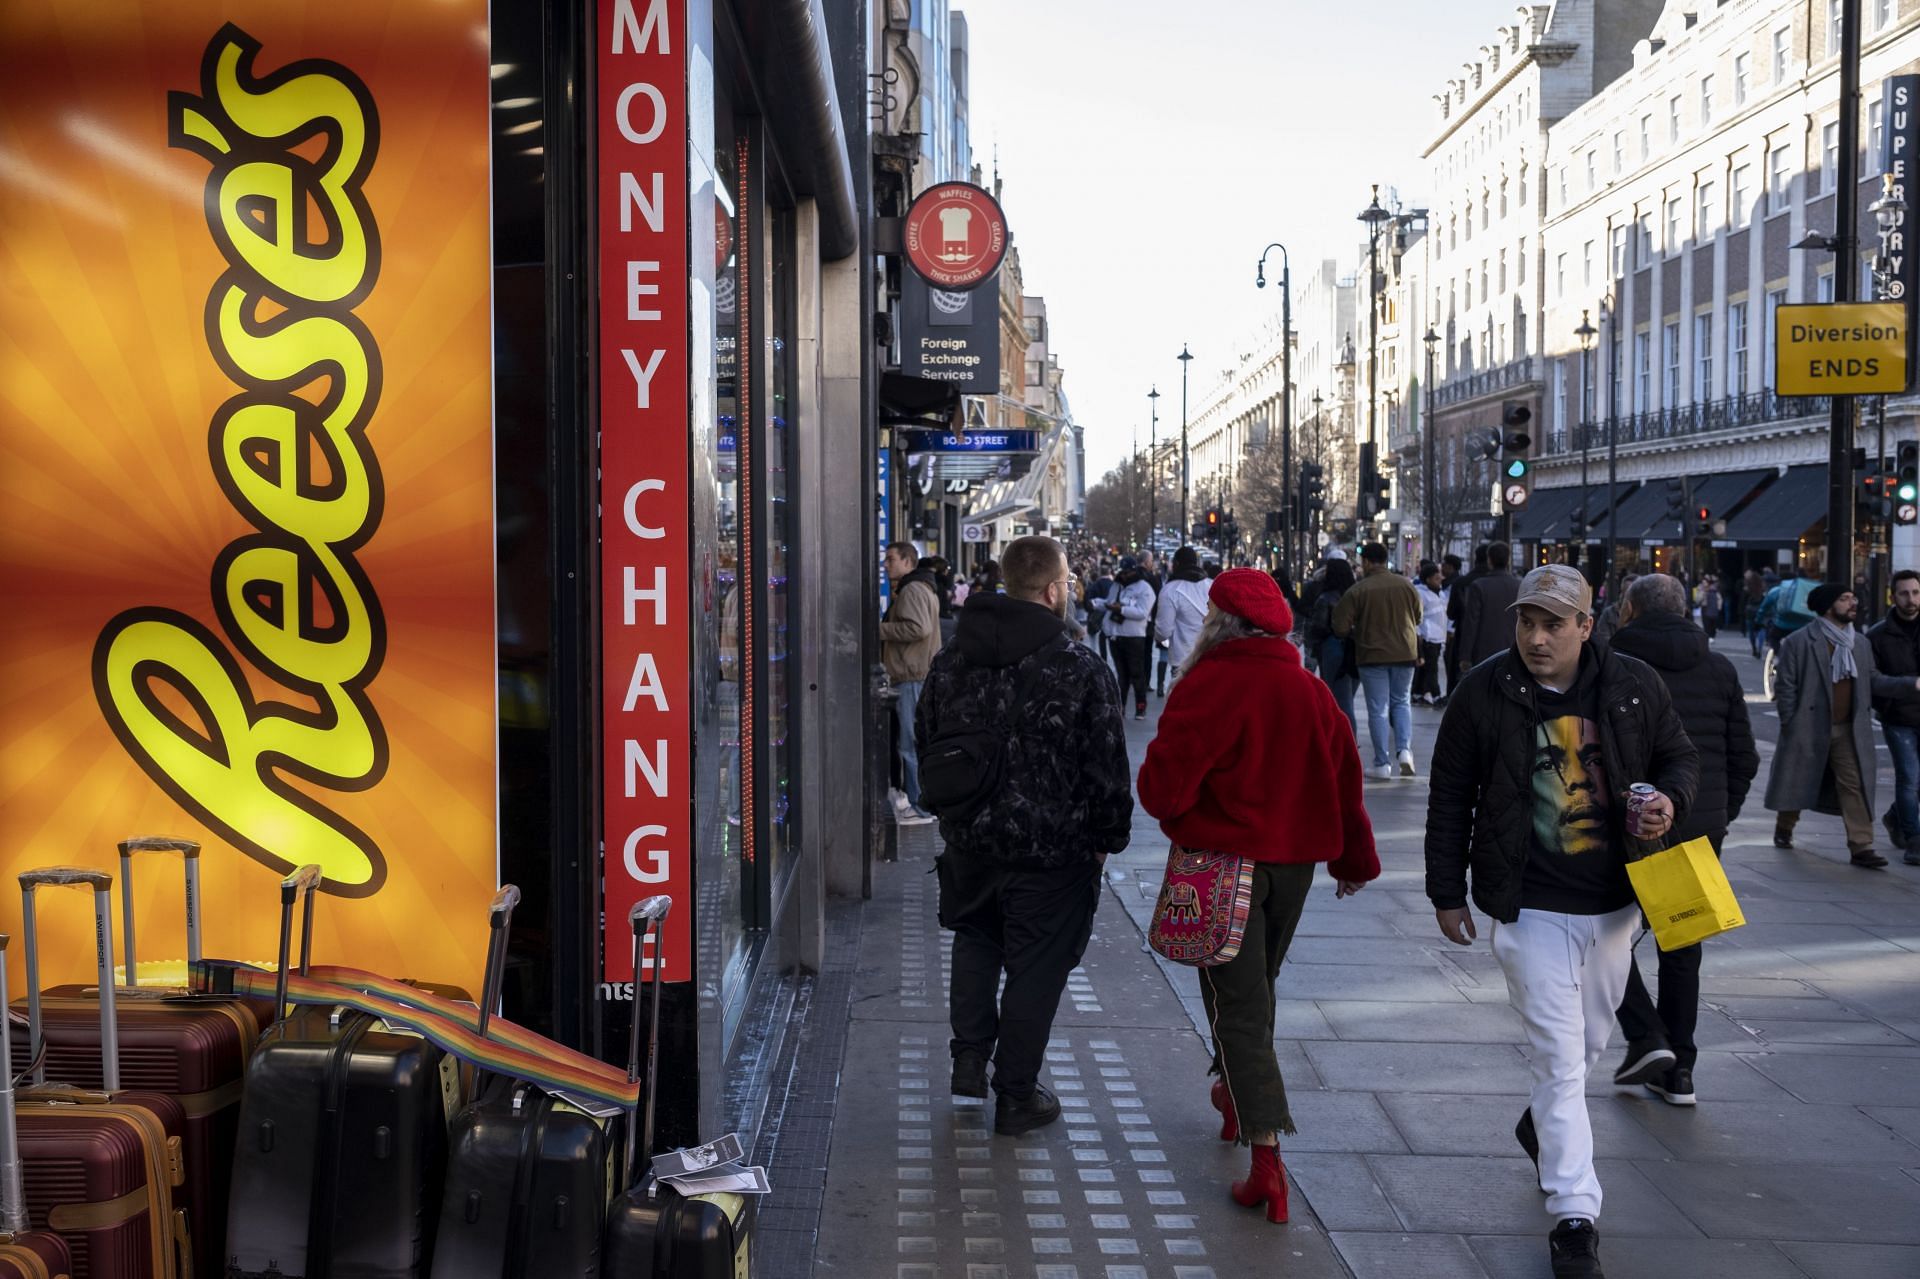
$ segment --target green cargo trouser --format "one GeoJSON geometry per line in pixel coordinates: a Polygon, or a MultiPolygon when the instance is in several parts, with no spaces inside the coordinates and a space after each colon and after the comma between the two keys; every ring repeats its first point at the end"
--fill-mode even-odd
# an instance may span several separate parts
{"type": "Polygon", "coordinates": [[[1203,1002],[1214,1039],[1213,1073],[1223,1076],[1239,1119],[1242,1144],[1255,1132],[1295,1133],[1275,1048],[1275,979],[1292,939],[1317,867],[1313,864],[1256,863],[1251,908],[1241,949],[1229,964],[1199,969],[1203,1002]]]}

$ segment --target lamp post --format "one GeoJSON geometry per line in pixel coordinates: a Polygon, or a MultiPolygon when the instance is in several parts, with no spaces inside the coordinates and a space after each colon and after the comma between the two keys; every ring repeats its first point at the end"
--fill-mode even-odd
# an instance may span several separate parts
{"type": "Polygon", "coordinates": [[[1188,365],[1193,358],[1183,343],[1183,349],[1178,358],[1182,365],[1181,467],[1181,515],[1180,540],[1184,543],[1191,531],[1189,519],[1189,500],[1190,478],[1188,438],[1188,365]]]}
{"type": "Polygon", "coordinates": [[[1128,528],[1130,551],[1137,551],[1137,513],[1136,494],[1138,483],[1140,462],[1137,445],[1137,421],[1131,426],[1131,461],[1132,469],[1128,485],[1128,528]]]}
{"type": "Polygon", "coordinates": [[[1581,438],[1581,471],[1578,507],[1580,514],[1580,541],[1578,545],[1578,561],[1583,568],[1590,570],[1590,565],[1586,565],[1587,530],[1590,522],[1587,508],[1589,503],[1588,468],[1592,410],[1593,410],[1592,363],[1593,344],[1598,333],[1590,321],[1588,309],[1583,309],[1581,325],[1575,330],[1575,336],[1579,339],[1582,353],[1582,399],[1580,419],[1577,427],[1581,438]]]}
{"type": "MultiPolygon", "coordinates": [[[[1267,254],[1278,248],[1282,255],[1282,273],[1280,282],[1282,301],[1283,384],[1281,398],[1282,442],[1282,474],[1291,483],[1292,470],[1291,353],[1290,259],[1285,246],[1275,241],[1263,251],[1256,271],[1256,287],[1265,287],[1264,264],[1267,254]]],[[[1294,503],[1288,502],[1283,509],[1283,565],[1291,575],[1297,566],[1294,557],[1294,503]]]]}
{"type": "Polygon", "coordinates": [[[1436,428],[1435,405],[1436,351],[1441,338],[1431,324],[1422,339],[1426,355],[1426,417],[1423,434],[1423,478],[1422,482],[1423,540],[1427,557],[1436,560],[1443,552],[1438,544],[1438,528],[1435,516],[1434,436],[1436,428]]]}
{"type": "MultiPolygon", "coordinates": [[[[1620,345],[1616,331],[1617,319],[1609,299],[1602,299],[1600,306],[1602,326],[1609,342],[1608,449],[1608,470],[1606,559],[1604,580],[1610,583],[1617,569],[1617,523],[1614,511],[1617,487],[1617,444],[1618,406],[1614,389],[1617,385],[1620,345]]],[[[1609,585],[1608,603],[1614,603],[1609,585]]]]}
{"type": "Polygon", "coordinates": [[[1377,372],[1378,368],[1378,336],[1381,283],[1378,261],[1378,246],[1382,228],[1395,217],[1379,203],[1378,184],[1374,184],[1369,205],[1356,218],[1367,225],[1369,276],[1367,291],[1369,301],[1367,438],[1361,450],[1361,499],[1355,514],[1363,519],[1371,517],[1378,492],[1377,372]]]}
{"type": "Polygon", "coordinates": [[[1149,499],[1149,524],[1146,549],[1153,550],[1157,530],[1157,489],[1158,485],[1157,432],[1157,400],[1159,396],[1156,383],[1151,389],[1148,396],[1150,403],[1150,451],[1149,456],[1150,476],[1149,499]]]}

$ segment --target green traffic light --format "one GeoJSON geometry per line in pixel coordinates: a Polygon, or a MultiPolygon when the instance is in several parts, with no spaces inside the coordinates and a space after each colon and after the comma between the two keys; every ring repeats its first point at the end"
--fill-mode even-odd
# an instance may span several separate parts
{"type": "Polygon", "coordinates": [[[1920,497],[1920,485],[1910,479],[1901,483],[1896,491],[1898,500],[1902,502],[1913,502],[1920,497]]]}
{"type": "Polygon", "coordinates": [[[1523,459],[1513,459],[1507,464],[1506,473],[1509,478],[1516,479],[1523,479],[1528,474],[1528,463],[1523,459]]]}

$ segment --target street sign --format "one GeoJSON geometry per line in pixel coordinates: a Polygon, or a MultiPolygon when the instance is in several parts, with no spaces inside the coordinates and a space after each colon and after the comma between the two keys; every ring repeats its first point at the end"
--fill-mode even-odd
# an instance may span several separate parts
{"type": "Polygon", "coordinates": [[[951,433],[919,428],[902,428],[908,452],[1031,453],[1037,449],[1037,432],[1029,430],[969,431],[964,438],[951,433]]]}
{"type": "Polygon", "coordinates": [[[1529,495],[1527,484],[1515,482],[1507,484],[1504,494],[1505,510],[1518,510],[1526,505],[1529,495]]]}
{"type": "Polygon", "coordinates": [[[1902,393],[1908,388],[1907,331],[1906,306],[1897,302],[1868,302],[1789,305],[1778,306],[1776,325],[1776,387],[1782,396],[1804,396],[1902,393]]]}
{"type": "Polygon", "coordinates": [[[994,197],[983,188],[964,182],[944,182],[929,188],[913,201],[906,216],[904,230],[906,257],[914,273],[940,289],[967,291],[993,277],[1006,253],[1008,240],[1005,216],[994,197]]]}
{"type": "Polygon", "coordinates": [[[962,541],[968,543],[981,543],[989,540],[987,526],[975,523],[969,523],[962,526],[962,541]]]}

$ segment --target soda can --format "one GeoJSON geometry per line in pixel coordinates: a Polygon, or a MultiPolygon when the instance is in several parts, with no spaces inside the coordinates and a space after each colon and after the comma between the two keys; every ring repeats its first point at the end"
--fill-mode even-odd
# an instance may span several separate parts
{"type": "Polygon", "coordinates": [[[1628,795],[1628,808],[1626,822],[1628,833],[1637,838],[1641,837],[1640,816],[1642,811],[1658,792],[1653,785],[1645,783],[1630,784],[1628,795]]]}

